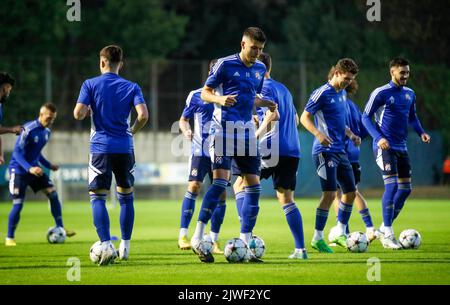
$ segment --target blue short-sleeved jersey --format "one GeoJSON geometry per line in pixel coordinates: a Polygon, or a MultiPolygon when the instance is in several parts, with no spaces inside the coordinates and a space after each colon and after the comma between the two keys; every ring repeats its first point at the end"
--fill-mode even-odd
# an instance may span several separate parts
{"type": "Polygon", "coordinates": [[[395,150],[404,151],[408,151],[406,146],[408,131],[408,123],[412,125],[419,137],[424,131],[417,117],[415,103],[416,97],[413,90],[405,86],[398,86],[391,81],[389,83],[374,90],[371,94],[365,108],[362,119],[363,123],[367,130],[373,138],[373,147],[376,148],[378,141],[382,138],[387,139],[391,148],[395,150]],[[375,126],[371,119],[375,115],[375,126]]]}
{"type": "Polygon", "coordinates": [[[209,130],[214,109],[214,105],[211,103],[206,103],[200,98],[202,89],[198,89],[190,92],[186,100],[186,104],[182,114],[182,117],[189,119],[194,119],[194,134],[192,144],[192,154],[195,156],[204,156],[209,157],[209,130]]]}
{"type": "Polygon", "coordinates": [[[345,153],[346,121],[345,109],[346,101],[346,93],[344,89],[337,92],[331,84],[327,83],[313,91],[305,108],[305,110],[310,114],[314,115],[315,125],[317,129],[332,139],[333,143],[328,147],[322,146],[315,137],[313,145],[313,154],[317,154],[324,152],[345,153]]]}
{"type": "Polygon", "coordinates": [[[115,73],[105,73],[100,76],[85,81],[82,86],[79,95],[78,102],[91,107],[92,113],[91,122],[92,126],[91,130],[90,153],[129,153],[133,152],[133,140],[130,128],[130,113],[133,106],[145,103],[140,87],[137,84],[124,79],[115,73]]]}
{"type": "Polygon", "coordinates": [[[50,137],[51,133],[50,129],[42,126],[37,119],[33,121],[24,124],[22,132],[17,138],[9,165],[9,169],[18,174],[27,174],[30,168],[36,166],[40,163],[45,167],[49,168],[51,164],[42,156],[41,152],[43,148],[47,143],[50,137]]]}
{"type": "MultiPolygon", "coordinates": [[[[261,94],[264,99],[272,101],[276,103],[278,107],[279,116],[279,120],[275,127],[263,136],[260,141],[260,147],[265,147],[269,148],[271,142],[273,138],[278,137],[279,149],[279,155],[281,156],[300,157],[300,144],[297,126],[296,115],[296,111],[291,93],[289,91],[283,84],[268,77],[264,82],[261,94]]],[[[261,122],[267,109],[268,108],[258,108],[257,113],[261,122]]],[[[264,156],[264,149],[260,149],[263,156],[264,156]]]]}
{"type": "Polygon", "coordinates": [[[252,117],[254,102],[256,95],[260,93],[262,89],[266,67],[261,61],[257,60],[252,66],[248,67],[241,60],[239,54],[235,54],[230,56],[219,59],[212,69],[205,85],[218,91],[220,95],[237,95],[236,99],[237,101],[232,107],[225,107],[215,104],[213,119],[211,126],[211,133],[214,134],[220,132],[227,138],[244,138],[255,137],[255,131],[252,117]],[[227,122],[235,123],[241,122],[234,131],[227,130],[227,122]]]}

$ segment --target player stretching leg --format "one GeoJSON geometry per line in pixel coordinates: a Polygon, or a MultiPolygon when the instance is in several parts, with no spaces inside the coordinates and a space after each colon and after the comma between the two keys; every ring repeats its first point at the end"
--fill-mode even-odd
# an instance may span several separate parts
{"type": "MultiPolygon", "coordinates": [[[[59,227],[64,228],[62,217],[62,208],[55,188],[52,182],[40,167],[43,166],[54,171],[58,170],[59,166],[51,163],[41,155],[41,151],[47,143],[50,137],[51,132],[49,128],[53,123],[57,114],[55,105],[47,103],[41,107],[38,119],[24,124],[23,130],[17,139],[9,166],[10,180],[10,193],[13,200],[13,207],[9,215],[8,228],[8,234],[4,244],[7,246],[17,246],[14,237],[20,218],[20,213],[23,207],[27,186],[30,186],[34,192],[42,191],[49,198],[51,213],[55,221],[55,225],[59,227]]],[[[69,237],[75,235],[75,232],[66,229],[66,235],[69,237]]]]}
{"type": "Polygon", "coordinates": [[[120,223],[122,238],[119,249],[119,259],[128,259],[130,251],[130,243],[134,221],[134,197],[133,193],[135,158],[134,160],[133,137],[146,123],[148,119],[148,111],[140,88],[137,84],[124,79],[117,74],[123,65],[123,53],[121,47],[111,45],[103,48],[100,52],[100,66],[101,76],[86,80],[82,85],[79,97],[74,110],[74,119],[81,120],[92,114],[92,125],[90,143],[89,174],[89,191],[94,223],[102,245],[102,252],[99,265],[107,265],[117,257],[111,242],[109,217],[106,207],[106,196],[111,186],[112,174],[113,172],[117,183],[116,193],[120,204],[120,223]],[[133,106],[138,114],[135,123],[130,128],[129,123],[130,112],[133,106]]]}
{"type": "MultiPolygon", "coordinates": [[[[265,34],[258,28],[250,27],[245,30],[242,39],[240,53],[219,59],[213,68],[202,91],[201,98],[207,102],[214,103],[215,107],[211,129],[213,151],[211,155],[213,166],[213,182],[204,197],[195,232],[191,240],[192,249],[198,254],[201,261],[206,262],[213,262],[214,258],[210,252],[204,253],[200,248],[200,242],[205,227],[214,212],[220,197],[227,187],[230,176],[231,161],[234,159],[244,177],[245,195],[242,210],[242,221],[240,238],[248,243],[255,225],[259,209],[260,182],[259,175],[260,160],[257,150],[254,125],[252,121],[252,111],[255,104],[262,106],[271,106],[274,110],[276,105],[272,102],[262,100],[256,95],[261,92],[266,68],[257,58],[264,47],[266,39],[265,34]],[[222,96],[215,95],[213,90],[219,87],[223,88],[222,96]]],[[[260,261],[256,257],[252,257],[250,261],[260,261]]]]}
{"type": "Polygon", "coordinates": [[[316,212],[315,232],[311,243],[312,247],[320,252],[333,253],[332,249],[326,244],[323,238],[323,231],[327,220],[330,207],[336,195],[338,181],[342,189],[343,194],[339,206],[337,232],[337,236],[332,242],[346,248],[346,227],[351,214],[356,188],[351,165],[345,152],[345,139],[346,135],[354,142],[361,140],[346,127],[345,112],[345,89],[355,78],[359,68],[352,59],[346,58],[339,60],[335,67],[334,73],[330,81],[313,92],[301,116],[300,120],[304,127],[315,136],[313,147],[313,156],[322,188],[322,197],[316,212]],[[311,120],[314,116],[315,123],[311,120]]]}
{"type": "MultiPolygon", "coordinates": [[[[185,137],[192,142],[192,154],[189,161],[189,179],[188,188],[183,200],[182,206],[178,247],[182,250],[186,250],[191,249],[191,245],[188,239],[188,228],[194,212],[196,199],[200,191],[205,176],[208,174],[212,181],[212,173],[211,160],[209,154],[209,127],[214,109],[214,105],[210,103],[205,103],[200,97],[202,88],[190,92],[186,101],[186,105],[180,118],[179,123],[180,129],[185,137]],[[193,118],[194,120],[194,134],[188,121],[193,118]]],[[[218,242],[218,237],[221,225],[223,221],[226,209],[226,192],[223,192],[221,196],[217,207],[212,215],[210,236],[213,242],[213,254],[223,254],[218,242]]],[[[210,70],[217,61],[213,59],[210,63],[210,70]]]]}
{"type": "Polygon", "coordinates": [[[411,167],[406,145],[409,123],[424,143],[429,143],[431,138],[423,129],[416,114],[416,97],[413,90],[405,86],[410,76],[409,62],[403,58],[394,58],[390,63],[390,69],[391,81],[387,84],[374,90],[371,94],[364,111],[362,119],[364,125],[373,139],[373,148],[376,161],[382,172],[385,187],[385,191],[382,198],[383,222],[380,228],[380,239],[385,249],[401,249],[401,246],[395,237],[392,225],[393,221],[399,214],[406,200],[411,192],[411,167]],[[376,124],[371,120],[374,115],[376,124]]]}
{"type": "MultiPolygon", "coordinates": [[[[348,96],[355,94],[358,88],[358,84],[355,79],[345,90],[347,93],[346,115],[347,125],[353,133],[362,139],[366,137],[368,134],[361,120],[362,114],[358,107],[348,96]]],[[[356,190],[355,204],[366,227],[366,235],[370,243],[377,238],[372,219],[367,203],[365,199],[358,189],[356,190]]],[[[346,138],[345,149],[349,160],[352,167],[356,185],[357,187],[361,179],[361,167],[359,163],[360,150],[359,146],[356,146],[350,139],[346,138]]],[[[339,207],[339,201],[341,198],[340,190],[338,190],[338,196],[334,199],[333,206],[337,216],[338,215],[339,207]]],[[[329,75],[329,79],[334,72],[331,68],[329,75]]],[[[349,234],[349,225],[345,233],[349,234]]],[[[334,227],[330,230],[333,231],[334,227]]]]}

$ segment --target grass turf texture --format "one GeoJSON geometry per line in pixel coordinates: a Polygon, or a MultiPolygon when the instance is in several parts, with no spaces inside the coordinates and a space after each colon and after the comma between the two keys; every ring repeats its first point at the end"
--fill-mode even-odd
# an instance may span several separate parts
{"type": "MultiPolygon", "coordinates": [[[[292,238],[282,210],[276,201],[266,199],[261,201],[260,213],[254,233],[265,239],[266,251],[263,264],[229,264],[222,255],[216,255],[214,264],[202,264],[191,250],[183,252],[177,248],[178,231],[181,203],[167,200],[137,201],[135,205],[136,214],[130,260],[123,262],[119,261],[106,267],[99,267],[90,262],[88,254],[90,246],[98,239],[93,225],[89,202],[65,202],[63,213],[65,226],[76,231],[77,235],[62,244],[51,245],[46,240],[46,230],[54,224],[47,203],[26,202],[16,234],[17,247],[0,245],[0,284],[238,284],[431,284],[450,284],[450,200],[409,200],[394,227],[397,237],[403,229],[414,228],[422,234],[422,246],[417,250],[394,251],[383,249],[379,241],[374,242],[367,253],[348,253],[342,248],[334,248],[335,254],[321,254],[310,248],[314,224],[317,199],[301,199],[296,202],[302,214],[306,241],[310,259],[306,261],[292,260],[287,258],[294,248],[292,238]],[[81,260],[81,282],[68,282],[66,275],[70,267],[66,263],[71,256],[81,260]],[[381,263],[381,281],[367,281],[367,274],[372,265],[367,265],[367,259],[377,257],[381,263]]],[[[220,240],[222,247],[228,239],[239,236],[239,227],[234,200],[230,200],[220,235],[220,240]]],[[[6,236],[8,214],[11,207],[9,203],[0,205],[0,235],[6,236]]],[[[120,237],[119,216],[120,208],[108,209],[111,220],[111,234],[120,237]]],[[[380,200],[368,200],[375,226],[381,222],[380,200]]],[[[355,208],[350,221],[350,231],[366,231],[361,218],[355,208]]],[[[201,201],[198,200],[194,217],[189,230],[192,235],[201,201]]],[[[334,223],[335,215],[331,212],[325,231],[325,237],[334,223]]]]}

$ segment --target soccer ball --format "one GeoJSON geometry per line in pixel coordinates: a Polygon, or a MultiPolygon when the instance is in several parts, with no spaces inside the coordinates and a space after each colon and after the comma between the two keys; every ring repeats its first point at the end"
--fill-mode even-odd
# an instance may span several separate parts
{"type": "Polygon", "coordinates": [[[238,238],[234,238],[229,240],[228,240],[225,246],[224,251],[224,255],[228,262],[233,263],[237,263],[244,262],[248,261],[249,258],[248,253],[248,248],[244,241],[238,238]]]}
{"type": "Polygon", "coordinates": [[[64,243],[66,239],[66,233],[63,227],[50,227],[47,233],[47,238],[48,242],[52,244],[59,243],[64,243]]]}
{"type": "Polygon", "coordinates": [[[213,242],[209,234],[204,234],[202,239],[200,242],[200,250],[204,253],[208,253],[212,251],[213,246],[213,242]]]}
{"type": "Polygon", "coordinates": [[[348,237],[346,241],[347,247],[347,249],[351,252],[357,253],[366,252],[368,248],[369,244],[369,242],[366,236],[363,232],[352,232],[348,237]]]}
{"type": "Polygon", "coordinates": [[[330,230],[328,237],[329,242],[333,242],[333,240],[334,240],[339,236],[338,232],[338,228],[337,226],[333,226],[330,230]]]}
{"type": "Polygon", "coordinates": [[[413,229],[409,229],[402,231],[399,237],[399,241],[403,248],[408,249],[416,249],[420,247],[421,243],[421,236],[419,232],[413,229]]]}
{"type": "MultiPolygon", "coordinates": [[[[90,260],[94,263],[97,264],[100,262],[102,251],[102,245],[101,241],[96,241],[91,247],[89,253],[90,260]]],[[[111,242],[110,246],[113,253],[115,257],[114,256],[114,260],[118,255],[117,251],[112,243],[111,242]]]]}
{"type": "Polygon", "coordinates": [[[265,251],[265,245],[264,241],[260,238],[254,234],[248,244],[248,246],[250,250],[257,258],[261,258],[264,255],[265,251]]]}

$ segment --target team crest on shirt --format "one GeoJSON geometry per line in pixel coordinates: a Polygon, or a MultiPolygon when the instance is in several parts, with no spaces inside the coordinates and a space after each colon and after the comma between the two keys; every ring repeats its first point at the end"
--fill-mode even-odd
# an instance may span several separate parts
{"type": "Polygon", "coordinates": [[[389,163],[387,163],[384,165],[385,171],[390,171],[391,169],[391,164],[389,163]]]}
{"type": "Polygon", "coordinates": [[[331,160],[329,160],[327,164],[328,167],[331,168],[335,166],[334,162],[331,160]]]}
{"type": "Polygon", "coordinates": [[[49,137],[47,133],[45,136],[45,139],[47,142],[49,137]]]}
{"type": "Polygon", "coordinates": [[[222,157],[216,157],[215,159],[215,163],[220,164],[222,163],[222,157]]]}
{"type": "Polygon", "coordinates": [[[197,168],[193,168],[191,171],[191,176],[196,177],[198,174],[198,169],[197,168]]]}
{"type": "Polygon", "coordinates": [[[37,136],[34,137],[34,142],[37,143],[39,142],[39,137],[37,136]]]}
{"type": "Polygon", "coordinates": [[[257,79],[261,79],[261,76],[259,72],[255,72],[255,76],[257,79]]]}
{"type": "Polygon", "coordinates": [[[411,100],[411,96],[407,93],[405,95],[405,99],[407,100],[411,100]]]}

